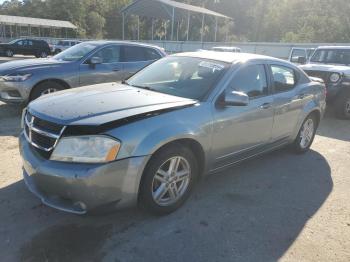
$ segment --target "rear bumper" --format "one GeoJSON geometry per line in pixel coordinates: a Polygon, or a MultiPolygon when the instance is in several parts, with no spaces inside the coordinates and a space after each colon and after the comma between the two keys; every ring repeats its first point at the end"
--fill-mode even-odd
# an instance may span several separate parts
{"type": "Polygon", "coordinates": [[[23,174],[24,180],[29,190],[37,196],[44,204],[60,210],[76,214],[84,214],[89,211],[99,208],[121,208],[137,204],[137,196],[142,173],[149,157],[138,157],[126,159],[105,164],[80,164],[51,161],[41,157],[26,141],[22,133],[20,139],[20,150],[23,161],[23,174]]]}

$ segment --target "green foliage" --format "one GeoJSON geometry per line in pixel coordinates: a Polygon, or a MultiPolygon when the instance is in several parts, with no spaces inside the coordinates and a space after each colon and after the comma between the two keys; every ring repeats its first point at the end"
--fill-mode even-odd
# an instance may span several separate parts
{"type": "MultiPolygon", "coordinates": [[[[254,41],[277,42],[350,42],[350,5],[349,0],[175,0],[178,1],[205,7],[225,14],[233,18],[232,22],[219,20],[218,41],[254,41]]],[[[26,16],[70,21],[79,27],[78,33],[80,37],[117,39],[122,37],[122,17],[120,13],[121,9],[132,2],[132,0],[9,0],[0,5],[0,14],[26,16]]],[[[157,20],[154,34],[156,39],[170,39],[171,23],[157,20]]],[[[201,16],[191,16],[190,40],[200,40],[201,16]]],[[[151,20],[146,18],[140,18],[140,39],[151,39],[151,20]]],[[[126,28],[126,35],[135,39],[137,35],[137,21],[136,17],[129,16],[126,28]]],[[[206,18],[206,24],[204,30],[204,41],[214,41],[214,23],[212,19],[206,18]]],[[[186,31],[187,21],[181,21],[179,25],[179,40],[186,40],[186,31]]],[[[177,36],[177,22],[175,30],[177,36]]]]}

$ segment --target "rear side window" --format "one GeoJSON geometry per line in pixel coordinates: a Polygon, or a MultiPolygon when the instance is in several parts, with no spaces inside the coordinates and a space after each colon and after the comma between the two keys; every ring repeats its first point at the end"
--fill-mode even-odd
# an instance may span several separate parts
{"type": "Polygon", "coordinates": [[[285,92],[290,90],[293,89],[296,84],[296,75],[293,69],[288,67],[277,65],[271,65],[271,69],[273,78],[275,92],[285,92]]]}
{"type": "Polygon", "coordinates": [[[161,57],[157,51],[151,48],[145,48],[146,56],[146,60],[157,60],[161,58],[161,57]]]}
{"type": "Polygon", "coordinates": [[[250,98],[254,98],[266,95],[268,94],[268,88],[265,69],[263,65],[249,65],[239,70],[236,75],[233,79],[230,86],[232,90],[236,91],[240,91],[246,93],[250,98]]]}
{"type": "Polygon", "coordinates": [[[146,56],[145,48],[136,46],[123,46],[123,57],[122,61],[127,62],[128,62],[147,61],[146,56]]]}

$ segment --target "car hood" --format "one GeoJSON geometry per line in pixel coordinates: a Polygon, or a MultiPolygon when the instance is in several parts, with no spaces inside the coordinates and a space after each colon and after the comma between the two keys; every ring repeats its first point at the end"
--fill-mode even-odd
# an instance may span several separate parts
{"type": "Polygon", "coordinates": [[[46,59],[28,59],[13,61],[11,61],[0,64],[0,72],[9,72],[14,70],[27,69],[32,69],[44,67],[61,65],[67,63],[66,61],[60,61],[50,58],[46,59]]]}
{"type": "Polygon", "coordinates": [[[109,83],[71,89],[44,96],[30,103],[28,110],[35,116],[45,120],[64,125],[101,125],[130,117],[144,114],[150,112],[193,105],[197,103],[197,100],[188,99],[133,87],[116,83],[109,83]]]}
{"type": "Polygon", "coordinates": [[[300,68],[307,71],[317,71],[334,72],[341,73],[350,74],[350,67],[348,66],[343,65],[327,64],[323,64],[311,63],[309,64],[301,65],[300,68]]]}

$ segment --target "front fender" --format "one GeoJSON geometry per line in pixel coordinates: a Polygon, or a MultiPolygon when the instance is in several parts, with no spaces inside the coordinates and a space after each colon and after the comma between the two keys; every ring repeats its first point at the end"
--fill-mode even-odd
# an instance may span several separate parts
{"type": "Polygon", "coordinates": [[[208,147],[210,142],[208,134],[203,130],[201,130],[197,127],[193,126],[173,124],[174,125],[166,126],[162,127],[147,135],[135,149],[134,155],[144,155],[153,154],[159,149],[163,146],[169,143],[177,140],[186,139],[191,139],[199,143],[204,148],[208,147]]]}

